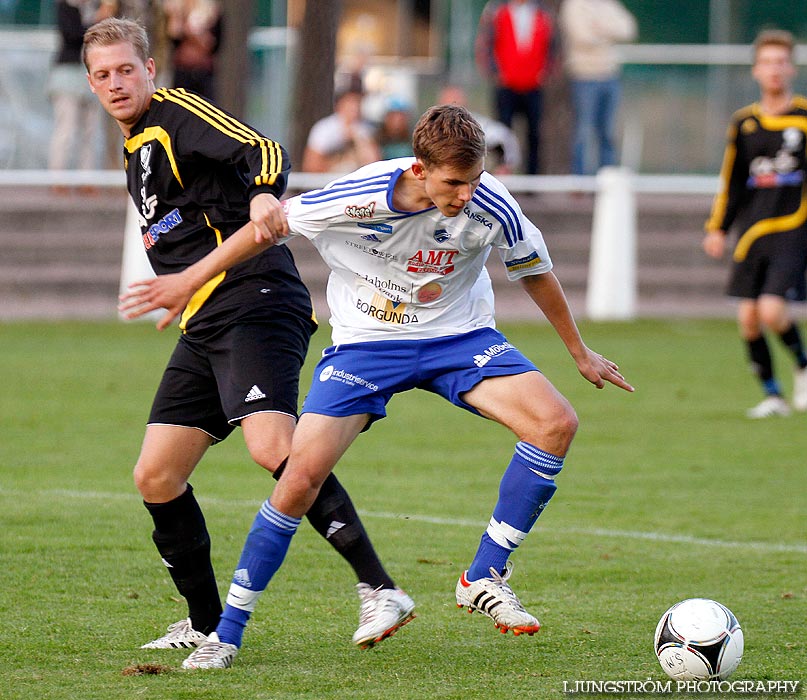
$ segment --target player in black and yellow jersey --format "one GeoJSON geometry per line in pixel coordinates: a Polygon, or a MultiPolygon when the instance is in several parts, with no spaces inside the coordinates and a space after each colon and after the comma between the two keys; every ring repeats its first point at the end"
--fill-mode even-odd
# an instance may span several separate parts
{"type": "Polygon", "coordinates": [[[806,301],[805,272],[807,265],[807,99],[792,93],[792,82],[796,72],[793,60],[794,40],[789,32],[767,29],[755,40],[752,73],[760,88],[760,100],[734,113],[728,131],[728,140],[721,172],[721,189],[715,198],[703,245],[707,254],[718,259],[725,253],[727,231],[737,231],[738,237],[734,250],[728,295],[739,298],[738,318],[741,335],[747,345],[751,365],[763,386],[766,397],[746,413],[751,418],[788,415],[791,411],[775,376],[771,353],[765,335],[766,331],[778,337],[793,354],[795,362],[792,408],[807,412],[807,358],[799,330],[788,308],[788,301],[806,301]]]}
{"type": "MultiPolygon", "coordinates": [[[[260,465],[278,476],[287,456],[297,416],[299,375],[315,325],[310,298],[286,246],[274,246],[211,280],[191,298],[180,320],[181,335],[154,399],[134,479],[154,522],[153,540],[178,590],[188,600],[189,618],[170,626],[166,635],[144,646],[150,648],[196,647],[216,627],[222,608],[210,558],[210,541],[204,517],[187,480],[209,447],[241,426],[250,455],[260,465]]],[[[90,87],[124,134],[124,158],[129,193],[138,211],[143,242],[157,277],[187,268],[246,225],[268,238],[287,234],[288,227],[280,202],[290,165],[283,147],[199,96],[179,89],[154,89],[155,66],[143,27],[129,20],[109,19],[92,26],[84,36],[84,57],[90,87]]],[[[344,488],[332,477],[307,515],[311,523],[355,569],[361,591],[394,589],[394,584],[383,568],[344,488]]],[[[122,295],[123,308],[131,297],[122,295]]]]}

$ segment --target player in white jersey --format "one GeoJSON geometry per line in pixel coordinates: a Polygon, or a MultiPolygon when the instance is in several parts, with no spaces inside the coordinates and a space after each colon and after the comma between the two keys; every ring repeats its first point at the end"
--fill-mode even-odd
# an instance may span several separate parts
{"type": "MultiPolygon", "coordinates": [[[[508,583],[512,567],[508,561],[556,490],[555,481],[578,425],[574,409],[541,372],[494,328],[492,287],[483,263],[492,249],[497,247],[511,279],[518,280],[559,334],[583,376],[600,389],[608,382],[632,392],[615,364],[587,347],[580,336],[540,235],[502,185],[484,171],[485,139],[479,124],[463,107],[445,105],[427,110],[413,131],[413,158],[370,165],[321,189],[292,199],[286,206],[289,231],[310,238],[332,270],[328,291],[334,342],[319,362],[296,429],[286,471],[263,506],[247,538],[217,631],[182,664],[186,668],[223,668],[229,666],[241,645],[243,632],[259,596],[281,564],[302,515],[337,462],[357,436],[383,415],[393,394],[417,387],[439,394],[458,406],[508,427],[519,440],[500,483],[499,498],[471,565],[460,575],[455,592],[457,605],[488,614],[502,631],[532,634],[540,628],[537,619],[525,610],[508,583]]],[[[286,235],[285,225],[261,242],[261,234],[245,229],[178,278],[158,280],[137,286],[123,304],[132,316],[163,306],[170,309],[160,324],[165,325],[186,297],[214,275],[286,235]]]]}
{"type": "Polygon", "coordinates": [[[550,271],[552,265],[540,231],[525,218],[516,201],[496,178],[483,171],[473,195],[455,215],[447,216],[432,205],[416,213],[398,210],[394,203],[396,184],[417,162],[415,158],[404,158],[370,164],[318,191],[307,193],[284,202],[291,233],[310,239],[332,271],[327,285],[334,344],[393,339],[420,339],[459,334],[484,327],[495,327],[492,286],[484,264],[491,250],[497,248],[511,280],[550,271]]]}

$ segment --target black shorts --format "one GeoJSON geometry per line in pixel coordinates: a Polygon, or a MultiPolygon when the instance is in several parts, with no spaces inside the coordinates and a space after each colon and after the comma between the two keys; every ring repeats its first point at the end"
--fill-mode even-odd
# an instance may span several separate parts
{"type": "Polygon", "coordinates": [[[751,299],[767,294],[779,296],[791,301],[804,301],[807,297],[807,286],[805,282],[805,272],[807,268],[807,232],[803,230],[796,230],[765,235],[754,242],[744,260],[733,264],[727,290],[728,296],[751,299]]]}
{"type": "Polygon", "coordinates": [[[292,316],[279,316],[274,320],[262,323],[235,324],[210,337],[198,338],[187,334],[181,336],[165,370],[153,402],[148,423],[186,426],[200,429],[209,434],[217,443],[227,437],[245,416],[260,412],[278,412],[297,417],[300,370],[305,360],[312,328],[309,320],[292,316]]]}

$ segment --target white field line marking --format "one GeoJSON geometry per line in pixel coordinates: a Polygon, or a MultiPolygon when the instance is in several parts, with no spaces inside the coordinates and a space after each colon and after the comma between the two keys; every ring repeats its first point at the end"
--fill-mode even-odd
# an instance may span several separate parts
{"type": "MultiPolygon", "coordinates": [[[[740,548],[766,552],[778,552],[807,554],[807,545],[751,541],[736,541],[704,538],[667,533],[620,530],[601,528],[567,528],[554,532],[554,536],[570,534],[592,537],[631,539],[709,547],[740,548]]],[[[63,489],[54,489],[31,492],[0,488],[0,495],[18,498],[29,497],[35,495],[76,499],[117,500],[137,501],[139,496],[134,493],[83,491],[63,489]]],[[[419,514],[409,514],[358,510],[360,517],[388,520],[407,520],[420,523],[465,527],[484,528],[486,523],[470,519],[437,517],[419,514]]],[[[241,508],[258,508],[260,504],[255,501],[240,499],[228,499],[200,496],[199,501],[219,506],[241,508]]]]}

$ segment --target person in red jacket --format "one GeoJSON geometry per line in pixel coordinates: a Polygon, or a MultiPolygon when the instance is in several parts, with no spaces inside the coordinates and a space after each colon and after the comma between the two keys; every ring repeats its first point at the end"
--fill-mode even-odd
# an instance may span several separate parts
{"type": "Polygon", "coordinates": [[[543,87],[557,52],[557,43],[553,19],[538,1],[531,0],[492,0],[486,4],[480,19],[475,46],[478,71],[482,76],[491,80],[495,86],[495,106],[497,119],[511,128],[515,114],[523,114],[527,123],[527,149],[525,161],[527,174],[537,174],[539,170],[539,131],[543,108],[543,87]]]}

